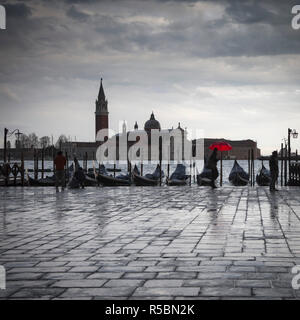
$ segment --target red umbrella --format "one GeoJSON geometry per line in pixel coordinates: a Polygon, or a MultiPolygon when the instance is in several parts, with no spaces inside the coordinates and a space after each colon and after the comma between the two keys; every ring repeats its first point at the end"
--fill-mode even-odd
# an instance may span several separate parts
{"type": "Polygon", "coordinates": [[[220,171],[220,185],[222,186],[223,171],[222,168],[222,151],[227,151],[232,150],[232,146],[229,143],[221,141],[222,142],[216,142],[211,145],[210,145],[209,149],[214,150],[215,148],[219,151],[221,152],[221,156],[220,171]]]}
{"type": "Polygon", "coordinates": [[[217,149],[217,150],[222,152],[223,151],[227,151],[232,150],[232,146],[229,143],[225,142],[216,142],[212,144],[209,148],[209,149],[214,150],[216,147],[217,149]]]}

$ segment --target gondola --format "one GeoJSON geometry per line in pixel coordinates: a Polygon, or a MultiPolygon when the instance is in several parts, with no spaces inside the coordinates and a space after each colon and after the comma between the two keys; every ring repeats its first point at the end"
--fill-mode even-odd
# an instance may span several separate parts
{"type": "Polygon", "coordinates": [[[104,166],[105,165],[101,165],[99,169],[99,172],[97,176],[98,181],[101,185],[106,186],[130,186],[131,184],[131,179],[130,175],[124,175],[122,174],[115,177],[112,177],[114,176],[108,174],[104,166]]]}
{"type": "Polygon", "coordinates": [[[123,169],[115,168],[107,168],[106,170],[109,172],[121,172],[122,170],[123,169]]]}
{"type": "MultiPolygon", "coordinates": [[[[10,178],[6,181],[7,180],[3,177],[0,177],[0,187],[7,186],[21,186],[23,185],[22,182],[21,178],[18,177],[16,180],[14,178],[10,178]]],[[[24,184],[25,185],[29,184],[28,183],[25,179],[24,184]]]]}
{"type": "Polygon", "coordinates": [[[237,161],[235,159],[234,165],[230,173],[229,177],[229,181],[235,186],[245,186],[248,184],[249,180],[249,174],[245,172],[243,168],[239,165],[237,161]]]}
{"type": "Polygon", "coordinates": [[[262,163],[262,167],[261,169],[257,175],[256,177],[256,181],[259,186],[269,186],[271,181],[271,176],[270,171],[266,169],[264,165],[262,163]]]}
{"type": "MultiPolygon", "coordinates": [[[[132,175],[133,179],[133,180],[136,186],[155,186],[159,185],[160,181],[160,167],[158,164],[155,170],[152,174],[146,174],[145,176],[141,176],[140,173],[135,170],[134,169],[132,175]]],[[[165,172],[161,171],[162,178],[164,177],[164,173],[165,172]]]]}
{"type": "Polygon", "coordinates": [[[28,176],[28,182],[30,186],[39,186],[46,187],[55,186],[55,182],[56,180],[55,175],[51,176],[46,176],[46,178],[37,179],[31,178],[32,177],[28,176]]]}
{"type": "Polygon", "coordinates": [[[204,166],[204,167],[201,173],[199,174],[197,174],[197,184],[200,186],[211,186],[212,182],[212,170],[204,166]]]}
{"type": "Polygon", "coordinates": [[[212,185],[212,181],[217,179],[218,175],[219,175],[217,171],[215,177],[212,176],[212,171],[207,165],[207,161],[205,161],[203,170],[202,171],[200,174],[197,174],[197,184],[200,186],[210,186],[212,185]]]}
{"type": "Polygon", "coordinates": [[[83,173],[79,174],[75,173],[71,178],[68,184],[68,187],[71,189],[77,189],[81,187],[90,186],[96,186],[98,185],[98,181],[90,176],[83,173]]]}
{"type": "Polygon", "coordinates": [[[178,164],[175,170],[169,179],[168,177],[166,181],[166,182],[168,186],[180,186],[187,185],[190,178],[190,176],[186,175],[186,167],[182,164],[178,164]]]}
{"type": "Polygon", "coordinates": [[[68,186],[71,189],[77,189],[81,187],[83,188],[86,186],[97,186],[98,184],[98,182],[96,178],[85,173],[81,167],[78,168],[77,171],[74,171],[74,166],[72,167],[73,171],[72,169],[71,171],[69,167],[70,176],[68,186]]]}

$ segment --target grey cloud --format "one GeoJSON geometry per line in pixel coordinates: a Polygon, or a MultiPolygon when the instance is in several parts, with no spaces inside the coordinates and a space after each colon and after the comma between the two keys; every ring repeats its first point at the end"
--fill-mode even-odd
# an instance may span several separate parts
{"type": "MultiPolygon", "coordinates": [[[[10,121],[17,126],[15,115],[29,113],[27,119],[42,130],[40,122],[46,126],[50,121],[42,118],[41,113],[55,121],[54,113],[59,111],[57,106],[69,112],[70,121],[76,123],[75,112],[71,113],[73,105],[77,103],[77,117],[93,116],[94,101],[98,88],[100,75],[104,77],[113,119],[125,117],[128,111],[143,110],[161,105],[161,114],[166,110],[175,118],[186,117],[184,104],[190,96],[176,91],[173,85],[178,84],[188,92],[200,88],[189,108],[210,110],[224,114],[224,108],[234,113],[241,102],[247,111],[253,106],[260,112],[275,111],[285,104],[290,112],[297,112],[298,96],[292,95],[284,101],[271,96],[284,86],[285,90],[299,88],[300,76],[298,58],[300,51],[300,32],[292,30],[290,23],[290,3],[272,1],[256,2],[244,1],[239,5],[231,1],[207,1],[206,4],[217,3],[223,13],[217,16],[212,16],[206,20],[201,10],[191,7],[194,1],[145,1],[143,5],[136,1],[68,1],[62,2],[42,1],[42,17],[34,6],[40,0],[31,0],[24,6],[28,7],[8,20],[9,28],[0,34],[1,48],[0,56],[1,88],[0,93],[2,122],[10,121]],[[246,88],[256,86],[268,92],[270,98],[237,98],[218,92],[218,88],[246,88]],[[213,87],[213,97],[205,100],[202,96],[207,87],[213,87]],[[59,3],[60,13],[55,15],[55,5],[59,3]],[[81,99],[86,104],[81,107],[77,102],[81,99]],[[166,22],[160,24],[160,18],[166,22]],[[289,54],[289,58],[281,54],[289,54]]],[[[92,131],[90,124],[84,128],[92,131]]]]}
{"type": "Polygon", "coordinates": [[[79,10],[78,10],[73,4],[69,10],[68,10],[66,14],[70,17],[76,20],[82,21],[86,21],[88,20],[90,16],[79,10]]]}
{"type": "Polygon", "coordinates": [[[32,15],[32,11],[31,8],[24,3],[20,3],[10,4],[6,3],[5,6],[6,11],[7,13],[7,17],[8,19],[12,17],[15,18],[27,18],[32,15]]]}

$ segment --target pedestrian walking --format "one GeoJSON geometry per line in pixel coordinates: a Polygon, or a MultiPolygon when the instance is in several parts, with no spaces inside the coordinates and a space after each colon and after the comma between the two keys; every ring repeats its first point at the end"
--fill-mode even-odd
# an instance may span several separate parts
{"type": "Polygon", "coordinates": [[[275,184],[277,183],[278,176],[279,174],[278,159],[278,155],[277,151],[273,151],[269,161],[270,172],[271,174],[270,191],[279,191],[275,188],[275,184]]]}
{"type": "Polygon", "coordinates": [[[59,185],[61,185],[63,191],[65,187],[65,171],[66,159],[63,155],[62,151],[59,151],[57,154],[56,158],[54,160],[55,167],[56,173],[56,182],[55,184],[56,188],[56,192],[59,192],[59,185]]]}

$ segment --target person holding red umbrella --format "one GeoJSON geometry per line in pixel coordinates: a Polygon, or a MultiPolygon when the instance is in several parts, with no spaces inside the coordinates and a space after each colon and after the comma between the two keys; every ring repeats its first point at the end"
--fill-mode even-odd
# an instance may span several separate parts
{"type": "Polygon", "coordinates": [[[221,141],[222,142],[217,142],[212,144],[209,148],[209,149],[214,150],[214,153],[217,150],[219,150],[221,155],[220,172],[221,170],[220,181],[220,186],[222,186],[223,180],[223,176],[222,159],[222,153],[223,151],[227,151],[232,150],[232,146],[229,143],[221,141]]]}
{"type": "Polygon", "coordinates": [[[217,148],[214,148],[213,152],[210,157],[207,164],[207,168],[209,168],[212,172],[211,187],[214,189],[218,187],[215,185],[215,181],[218,177],[219,173],[217,167],[217,161],[218,163],[217,154],[217,148]]]}

